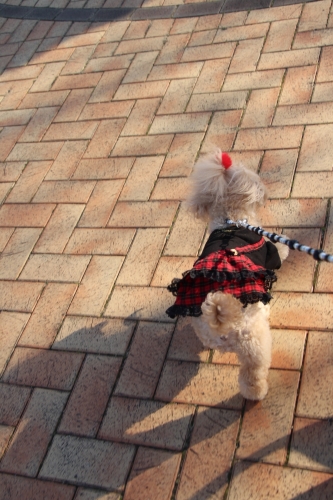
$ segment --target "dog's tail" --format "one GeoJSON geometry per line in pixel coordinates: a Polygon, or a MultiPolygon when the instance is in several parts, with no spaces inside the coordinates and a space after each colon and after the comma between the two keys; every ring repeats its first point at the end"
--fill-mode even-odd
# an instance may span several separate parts
{"type": "Polygon", "coordinates": [[[224,293],[218,290],[217,292],[208,294],[201,308],[202,308],[203,317],[211,328],[218,330],[220,335],[227,335],[228,333],[241,325],[243,318],[242,306],[239,300],[236,299],[233,295],[224,293]]]}

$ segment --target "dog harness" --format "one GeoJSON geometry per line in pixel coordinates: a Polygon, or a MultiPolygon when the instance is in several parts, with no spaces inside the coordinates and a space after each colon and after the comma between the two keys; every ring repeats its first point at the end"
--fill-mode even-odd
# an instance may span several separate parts
{"type": "Polygon", "coordinates": [[[281,261],[275,245],[266,241],[260,236],[245,229],[234,226],[229,228],[218,229],[212,232],[199,258],[191,270],[185,272],[182,279],[174,279],[167,289],[176,297],[175,304],[166,311],[169,317],[174,318],[178,316],[198,316],[202,315],[201,306],[208,293],[219,290],[233,295],[245,306],[261,301],[264,305],[268,303],[272,298],[269,292],[273,283],[277,280],[274,270],[281,266],[281,261]]]}

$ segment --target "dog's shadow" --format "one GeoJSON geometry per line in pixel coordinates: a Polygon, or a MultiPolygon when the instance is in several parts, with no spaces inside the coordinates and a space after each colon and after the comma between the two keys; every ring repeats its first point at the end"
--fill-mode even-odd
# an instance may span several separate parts
{"type": "MultiPolygon", "coordinates": [[[[186,496],[187,500],[206,500],[226,489],[230,476],[234,450],[238,447],[237,434],[244,406],[244,402],[237,390],[232,396],[213,405],[205,403],[205,391],[209,391],[210,373],[207,379],[207,387],[201,378],[202,370],[211,370],[212,364],[206,362],[211,359],[212,352],[205,351],[193,331],[187,319],[180,319],[173,333],[173,325],[155,323],[155,328],[160,328],[171,335],[161,338],[163,354],[159,367],[150,373],[153,364],[149,363],[147,372],[143,357],[140,371],[144,374],[143,380],[153,379],[149,385],[150,395],[141,396],[135,383],[128,392],[122,378],[127,377],[133,367],[132,351],[137,348],[136,341],[142,328],[150,323],[118,320],[67,317],[49,352],[56,354],[74,352],[82,356],[82,361],[74,368],[78,377],[71,387],[53,386],[53,371],[60,371],[56,365],[60,359],[45,361],[45,352],[37,349],[22,362],[23,358],[13,356],[2,377],[2,383],[62,390],[73,389],[59,418],[56,433],[45,448],[44,463],[53,452],[53,440],[60,435],[77,434],[84,438],[84,432],[67,431],[63,423],[88,357],[104,360],[115,360],[119,369],[110,394],[104,401],[104,411],[100,407],[88,437],[107,442],[116,442],[139,446],[139,450],[156,448],[160,452],[155,454],[153,467],[158,468],[173,455],[183,453],[181,484],[187,472],[198,467],[198,473],[206,457],[211,464],[210,453],[215,453],[212,442],[218,442],[217,458],[219,466],[213,475],[207,474],[205,486],[196,487],[193,475],[186,496]],[[199,448],[198,463],[194,461],[199,448]],[[36,366],[41,368],[36,376],[36,366]]],[[[317,457],[313,447],[307,447],[307,437],[311,432],[318,433],[320,422],[315,422],[305,428],[294,432],[293,439],[297,439],[299,453],[329,469],[333,466],[331,456],[319,453],[317,457]]],[[[322,499],[329,498],[326,491],[332,492],[333,483],[321,484],[307,493],[295,496],[294,500],[322,499]]],[[[290,436],[284,436],[259,451],[262,458],[284,447],[290,436]]],[[[89,411],[96,401],[96,394],[90,391],[92,401],[76,407],[78,422],[93,418],[83,413],[89,411]]],[[[87,488],[122,489],[122,482],[114,482],[112,488],[78,478],[73,484],[87,488]]],[[[233,482],[242,473],[258,462],[257,456],[249,456],[242,463],[243,469],[233,466],[233,482]]],[[[147,471],[148,467],[136,467],[135,456],[129,480],[134,481],[147,471]]],[[[149,335],[140,335],[142,354],[151,352],[149,335]]],[[[244,412],[250,411],[256,403],[248,403],[244,412]]],[[[22,352],[28,348],[21,346],[16,349],[22,352]]],[[[233,372],[239,368],[229,366],[233,372]]],[[[102,498],[105,493],[101,493],[97,498],[102,498]]],[[[137,375],[133,369],[132,378],[137,375]]],[[[5,453],[2,462],[7,459],[5,453]]],[[[89,385],[89,379],[84,382],[89,385]]]]}

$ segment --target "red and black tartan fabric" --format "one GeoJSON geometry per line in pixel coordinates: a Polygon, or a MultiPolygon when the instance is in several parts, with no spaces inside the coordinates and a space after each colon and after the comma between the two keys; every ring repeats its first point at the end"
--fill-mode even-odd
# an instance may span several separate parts
{"type": "Polygon", "coordinates": [[[244,306],[261,301],[266,304],[271,300],[270,289],[276,278],[274,271],[255,264],[246,254],[257,253],[263,251],[266,244],[265,239],[261,238],[257,242],[247,245],[231,249],[227,248],[210,253],[205,257],[198,259],[191,270],[184,273],[182,279],[174,279],[167,289],[177,297],[174,305],[165,312],[172,318],[178,316],[198,316],[202,315],[201,306],[208,293],[219,290],[231,294],[242,302],[244,306]]]}

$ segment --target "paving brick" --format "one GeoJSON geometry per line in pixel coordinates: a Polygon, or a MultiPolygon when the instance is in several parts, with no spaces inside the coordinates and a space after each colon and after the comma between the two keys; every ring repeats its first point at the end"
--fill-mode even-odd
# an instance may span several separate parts
{"type": "Polygon", "coordinates": [[[172,19],[158,19],[152,21],[148,30],[146,34],[146,38],[158,36],[164,36],[168,35],[173,24],[174,20],[172,19]]]}
{"type": "Polygon", "coordinates": [[[0,490],[7,493],[9,498],[21,497],[24,498],[24,495],[27,499],[46,500],[51,500],[55,499],[60,500],[72,500],[75,490],[75,488],[71,486],[48,481],[42,481],[35,479],[30,479],[19,476],[0,473],[0,490]]]}
{"type": "MultiPolygon", "coordinates": [[[[177,323],[175,330],[168,352],[168,359],[183,361],[206,362],[208,361],[209,354],[209,350],[204,348],[202,344],[196,335],[192,326],[191,319],[187,317],[188,318],[180,318],[177,323]]],[[[187,269],[191,266],[183,267],[183,269],[187,269]]]]}
{"type": "Polygon", "coordinates": [[[291,46],[294,39],[296,27],[299,19],[295,19],[291,19],[280,21],[273,22],[270,27],[269,32],[262,52],[275,52],[289,50],[291,46]]]}
{"type": "Polygon", "coordinates": [[[156,498],[160,500],[168,500],[172,492],[177,475],[181,457],[180,454],[174,454],[165,451],[148,449],[143,447],[139,447],[126,487],[124,496],[124,500],[152,500],[156,498]]]}
{"type": "Polygon", "coordinates": [[[135,233],[134,229],[85,229],[75,229],[71,238],[70,239],[65,251],[72,254],[84,254],[119,255],[126,255],[127,251],[135,233]]]}
{"type": "Polygon", "coordinates": [[[311,101],[314,102],[332,101],[333,91],[333,84],[330,82],[326,83],[319,83],[315,84],[313,93],[311,101]]]}
{"type": "Polygon", "coordinates": [[[177,63],[181,61],[185,48],[190,38],[190,34],[186,33],[184,34],[175,35],[171,36],[168,36],[167,40],[163,47],[157,60],[156,64],[161,64],[161,65],[177,63]]]}
{"type": "MultiPolygon", "coordinates": [[[[235,149],[246,150],[271,149],[290,148],[296,148],[300,146],[303,130],[303,126],[275,126],[277,127],[249,129],[239,130],[235,144],[235,149]]],[[[276,125],[280,125],[279,121],[275,117],[274,122],[277,121],[276,125]]]]}
{"type": "Polygon", "coordinates": [[[252,90],[242,122],[242,127],[261,127],[270,126],[275,110],[276,103],[279,95],[280,89],[278,88],[274,88],[270,89],[252,90]]]}
{"type": "Polygon", "coordinates": [[[53,85],[51,90],[70,90],[82,88],[90,88],[95,87],[98,83],[102,76],[102,73],[91,73],[89,74],[76,75],[64,76],[59,76],[53,85]]]}
{"type": "Polygon", "coordinates": [[[164,44],[164,37],[156,37],[152,38],[146,38],[131,40],[124,40],[120,42],[115,52],[116,55],[126,54],[130,54],[144,52],[158,51],[161,50],[164,44]]]}
{"type": "Polygon", "coordinates": [[[170,306],[170,294],[166,289],[153,287],[116,286],[112,294],[110,301],[107,306],[105,312],[105,316],[120,318],[169,322],[174,322],[165,314],[165,310],[170,306]]]}
{"type": "Polygon", "coordinates": [[[30,120],[34,114],[36,110],[12,110],[10,111],[0,111],[0,126],[3,127],[9,126],[26,125],[30,120]]]}
{"type": "MultiPolygon", "coordinates": [[[[20,80],[16,82],[4,82],[0,83],[0,93],[4,96],[1,102],[0,107],[1,110],[13,110],[19,107],[23,99],[25,98],[33,83],[32,79],[27,80],[20,80]]],[[[36,106],[28,106],[31,108],[36,106]]]]}
{"type": "Polygon", "coordinates": [[[156,66],[153,67],[149,75],[148,80],[160,80],[177,79],[194,78],[198,76],[203,65],[203,62],[188,62],[190,63],[172,64],[168,64],[156,66]]]}
{"type": "Polygon", "coordinates": [[[56,140],[77,139],[91,139],[96,131],[99,122],[93,121],[82,121],[80,122],[57,123],[51,125],[48,130],[44,136],[43,140],[47,141],[48,140],[52,141],[56,140]]]}
{"type": "MultiPolygon", "coordinates": [[[[321,292],[328,292],[332,291],[332,270],[329,263],[322,262],[319,267],[319,273],[317,282],[315,286],[315,290],[321,292]]],[[[327,229],[325,236],[324,245],[323,247],[326,252],[332,253],[333,249],[333,211],[332,207],[331,207],[327,229]]]]}
{"type": "Polygon", "coordinates": [[[192,33],[191,39],[190,40],[188,44],[188,47],[200,46],[204,45],[208,45],[212,43],[215,37],[217,30],[215,29],[211,29],[213,30],[208,30],[196,32],[192,33]]]}
{"type": "Polygon", "coordinates": [[[75,36],[65,36],[57,47],[61,48],[78,47],[93,45],[97,44],[103,36],[103,32],[95,32],[93,33],[89,33],[79,34],[75,36]]]}
{"type": "Polygon", "coordinates": [[[141,21],[137,21],[131,22],[126,31],[126,32],[122,38],[125,39],[131,39],[144,38],[147,31],[150,25],[150,21],[148,20],[143,20],[141,21]]]}
{"type": "Polygon", "coordinates": [[[242,398],[239,392],[238,383],[238,371],[237,367],[218,365],[191,363],[180,361],[167,361],[164,367],[156,393],[156,399],[181,403],[195,404],[218,407],[236,409],[240,409],[242,405],[242,398]]]}
{"type": "Polygon", "coordinates": [[[102,354],[124,355],[126,351],[136,323],[126,320],[99,318],[84,317],[76,316],[67,316],[53,345],[53,349],[64,351],[78,351],[102,354]]]}
{"type": "Polygon", "coordinates": [[[256,10],[250,12],[246,20],[246,24],[252,24],[282,20],[286,19],[297,18],[301,15],[302,7],[301,5],[285,5],[281,6],[268,9],[256,10]]]}
{"type": "Polygon", "coordinates": [[[150,72],[159,53],[158,51],[152,51],[150,52],[137,53],[134,58],[123,80],[123,83],[137,82],[141,82],[146,80],[150,72]]]}
{"type": "Polygon", "coordinates": [[[11,152],[7,158],[8,161],[31,161],[54,160],[57,156],[59,152],[63,145],[62,141],[58,142],[31,143],[16,144],[11,152]]]}
{"type": "Polygon", "coordinates": [[[231,62],[229,70],[229,73],[239,73],[255,71],[257,67],[258,62],[262,48],[264,40],[264,38],[256,38],[258,39],[246,40],[240,41],[238,44],[231,62]]]}
{"type": "Polygon", "coordinates": [[[154,156],[156,157],[142,158],[138,158],[135,162],[133,167],[128,177],[120,196],[120,200],[125,201],[144,201],[148,200],[155,183],[164,158],[161,156],[154,156]]]}
{"type": "Polygon", "coordinates": [[[31,93],[26,94],[26,95],[20,104],[19,109],[31,108],[39,108],[53,106],[58,106],[62,105],[69,93],[68,91],[54,91],[50,92],[41,92],[30,94],[31,93]]]}
{"type": "Polygon", "coordinates": [[[107,226],[118,227],[167,227],[171,224],[177,209],[177,203],[172,201],[158,201],[154,202],[118,202],[107,226]]]}
{"type": "Polygon", "coordinates": [[[254,89],[267,88],[280,87],[283,79],[284,72],[281,68],[277,70],[253,71],[237,74],[227,74],[223,87],[223,91],[227,91],[231,90],[254,89]]]}
{"type": "Polygon", "coordinates": [[[286,106],[278,108],[273,122],[274,125],[303,124],[318,124],[328,122],[332,119],[330,118],[332,109],[331,103],[324,103],[303,104],[291,106],[286,106]]]}
{"type": "Polygon", "coordinates": [[[271,322],[272,326],[277,327],[293,328],[314,329],[318,328],[327,329],[331,327],[331,319],[332,298],[330,294],[288,293],[278,293],[274,294],[274,300],[271,309],[271,322]],[[305,310],[308,314],[303,314],[305,310]]]}
{"type": "Polygon", "coordinates": [[[113,397],[110,402],[100,430],[98,436],[99,438],[145,445],[173,450],[181,450],[184,444],[189,423],[195,409],[189,405],[180,405],[166,404],[153,401],[113,397]]]}
{"type": "Polygon", "coordinates": [[[177,177],[175,178],[166,178],[158,179],[155,185],[154,189],[150,198],[152,200],[174,200],[181,201],[185,199],[189,189],[188,182],[187,178],[177,177]]]}
{"type": "Polygon", "coordinates": [[[123,489],[134,456],[135,448],[132,446],[79,437],[58,435],[54,439],[50,448],[39,475],[42,478],[53,479],[70,482],[76,484],[84,484],[88,486],[94,486],[118,491],[123,489]]]}
{"type": "Polygon", "coordinates": [[[166,238],[166,229],[139,229],[120,274],[117,280],[117,284],[124,285],[149,285],[166,238]],[[145,257],[144,261],[140,262],[140,256],[144,253],[145,257]]]}
{"type": "MultiPolygon", "coordinates": [[[[296,411],[296,415],[301,417],[318,418],[330,418],[331,412],[331,398],[332,390],[328,380],[331,375],[332,367],[331,359],[333,350],[332,337],[330,332],[310,332],[308,337],[299,398],[296,411]]],[[[321,328],[327,326],[322,324],[321,328]]]]}
{"type": "Polygon", "coordinates": [[[0,209],[0,225],[6,227],[44,227],[49,219],[55,207],[53,204],[41,204],[37,205],[21,204],[4,204],[0,209]]]}
{"type": "Polygon", "coordinates": [[[170,284],[174,277],[181,277],[182,273],[187,270],[192,268],[195,261],[197,257],[183,257],[162,257],[160,258],[152,281],[150,286],[166,287],[170,284]]]}
{"type": "Polygon", "coordinates": [[[298,28],[299,32],[312,30],[321,29],[326,27],[328,17],[331,5],[331,2],[327,0],[323,0],[316,3],[317,5],[305,4],[303,9],[298,28]]]}
{"type": "Polygon", "coordinates": [[[241,432],[239,437],[240,443],[236,453],[238,458],[275,463],[281,465],[285,463],[287,453],[287,449],[293,421],[293,414],[296,400],[299,378],[299,373],[288,371],[279,371],[271,370],[269,376],[269,390],[265,400],[258,402],[247,402],[241,432]],[[255,441],[253,438],[254,434],[256,437],[255,441]]]}
{"type": "Polygon", "coordinates": [[[69,310],[70,314],[92,315],[99,316],[109,295],[123,261],[123,257],[93,256],[75,296],[69,310]]]}
{"type": "Polygon", "coordinates": [[[333,81],[333,68],[331,62],[333,54],[333,47],[323,47],[322,49],[320,63],[317,75],[317,77],[316,81],[318,82],[322,82],[333,81]]]}
{"type": "Polygon", "coordinates": [[[2,311],[0,314],[0,343],[1,347],[0,362],[0,373],[3,372],[12,353],[23,330],[27,321],[29,320],[29,315],[22,313],[18,313],[2,311]]]}
{"type": "Polygon", "coordinates": [[[29,66],[18,68],[11,68],[4,71],[0,77],[0,82],[16,80],[23,80],[33,78],[37,78],[43,69],[43,65],[35,65],[33,66],[29,66]]]}
{"type": "Polygon", "coordinates": [[[11,189],[14,187],[14,183],[2,183],[0,186],[0,203],[2,203],[6,198],[11,189]]]}
{"type": "Polygon", "coordinates": [[[315,178],[311,172],[304,172],[302,173],[296,173],[292,191],[292,197],[313,198],[329,198],[333,196],[333,172],[317,172],[315,178]]]}
{"type": "Polygon", "coordinates": [[[123,396],[128,396],[144,398],[148,398],[153,396],[171,337],[174,325],[158,323],[149,323],[141,322],[134,335],[130,350],[120,377],[116,387],[115,394],[123,396]]]}
{"type": "Polygon", "coordinates": [[[194,29],[194,31],[199,31],[217,28],[220,24],[222,18],[222,14],[217,14],[213,15],[207,15],[199,17],[194,29]]]}
{"type": "Polygon", "coordinates": [[[95,181],[90,181],[62,180],[64,181],[44,181],[38,190],[33,200],[34,202],[39,203],[45,201],[45,202],[68,203],[86,203],[88,200],[95,186],[95,181]]]}
{"type": "Polygon", "coordinates": [[[241,119],[242,111],[240,110],[235,110],[231,111],[215,112],[212,120],[211,120],[207,134],[206,133],[204,144],[201,150],[202,153],[210,152],[216,148],[216,145],[222,146],[226,150],[230,150],[237,132],[237,127],[241,119]]]}
{"type": "Polygon", "coordinates": [[[194,427],[189,448],[187,452],[185,463],[183,468],[177,493],[177,499],[182,500],[188,499],[196,495],[200,490],[200,494],[210,496],[222,497],[228,485],[228,473],[230,469],[233,457],[239,425],[240,416],[238,412],[208,408],[200,408],[195,418],[194,427]]]}
{"type": "MultiPolygon", "coordinates": [[[[333,29],[322,29],[320,30],[315,30],[297,33],[294,41],[293,48],[299,49],[310,47],[320,47],[330,45],[332,45],[333,35],[333,29]]],[[[326,47],[323,47],[322,52],[325,53],[326,51],[326,47]]],[[[330,25],[329,28],[333,28],[330,25]]],[[[327,49],[329,50],[329,46],[327,49]]]]}
{"type": "MultiPolygon", "coordinates": [[[[289,254],[288,258],[283,264],[281,270],[278,271],[278,283],[274,288],[279,291],[288,291],[311,292],[313,289],[314,276],[316,268],[316,262],[303,252],[291,251],[289,254]]],[[[322,234],[319,228],[313,229],[286,229],[289,238],[295,239],[300,242],[308,245],[314,248],[319,248],[322,234]]]]}
{"type": "Polygon", "coordinates": [[[56,255],[48,254],[35,254],[31,256],[21,274],[19,279],[30,280],[42,280],[49,281],[72,282],[80,281],[88,265],[90,258],[89,256],[56,255]]]}
{"type": "Polygon", "coordinates": [[[22,126],[11,126],[9,127],[5,127],[1,130],[0,134],[1,148],[0,157],[0,161],[4,161],[9,154],[25,128],[22,126]]]}
{"type": "Polygon", "coordinates": [[[185,176],[189,174],[191,170],[202,140],[204,133],[185,133],[183,134],[176,134],[173,140],[161,170],[160,173],[160,177],[170,177],[185,176]]]}
{"type": "Polygon", "coordinates": [[[258,500],[265,500],[268,494],[272,500],[281,500],[284,498],[296,498],[302,496],[309,499],[319,498],[328,500],[332,493],[332,486],[331,475],[315,472],[286,467],[278,467],[273,465],[263,464],[255,464],[244,461],[236,464],[229,492],[229,500],[235,500],[242,498],[247,500],[252,497],[258,500]]]}
{"type": "Polygon", "coordinates": [[[43,288],[43,284],[39,283],[22,283],[14,281],[0,281],[0,289],[1,293],[0,298],[0,309],[3,310],[13,311],[32,312],[33,309],[43,288]]]}
{"type": "MultiPolygon", "coordinates": [[[[90,96],[89,102],[93,103],[108,102],[112,99],[120,84],[126,72],[125,68],[119,70],[109,71],[105,71],[102,76],[93,92],[91,98],[90,96]]],[[[108,116],[112,117],[119,116],[117,114],[108,116]]],[[[128,105],[127,102],[124,106],[128,105]]],[[[125,115],[120,115],[121,116],[125,115]]]]}
{"type": "MultiPolygon", "coordinates": [[[[316,171],[331,171],[331,155],[333,151],[330,139],[331,135],[333,132],[333,125],[327,124],[325,125],[320,125],[306,126],[299,159],[297,167],[297,172],[316,171]],[[321,161],[317,161],[319,157],[321,161]]],[[[317,179],[314,176],[314,181],[317,179]]]]}
{"type": "Polygon", "coordinates": [[[121,359],[113,357],[89,354],[84,361],[82,368],[71,394],[59,427],[59,432],[71,433],[82,436],[93,437],[97,432],[120,367],[121,359]]]}
{"type": "Polygon", "coordinates": [[[135,158],[106,158],[104,159],[84,159],[80,161],[79,165],[73,175],[73,178],[82,179],[111,179],[126,178],[131,168],[135,158]]]}
{"type": "Polygon", "coordinates": [[[25,162],[2,162],[4,163],[0,163],[0,181],[2,182],[17,181],[26,165],[25,162]]]}
{"type": "Polygon", "coordinates": [[[300,104],[305,104],[310,101],[316,69],[316,66],[305,66],[307,67],[289,68],[287,71],[286,79],[285,79],[281,96],[279,102],[280,105],[300,104]]]}
{"type": "Polygon", "coordinates": [[[37,386],[51,389],[70,390],[73,385],[83,359],[83,355],[75,353],[57,352],[48,351],[43,349],[36,349],[17,347],[14,352],[3,376],[3,380],[6,382],[20,385],[37,386]]]}
{"type": "Polygon", "coordinates": [[[191,17],[189,18],[177,19],[175,20],[171,30],[170,34],[179,34],[183,33],[192,32],[194,29],[199,18],[195,17],[191,17]]]}
{"type": "Polygon", "coordinates": [[[120,41],[125,33],[130,23],[130,21],[122,21],[115,23],[111,23],[111,25],[106,31],[101,40],[102,43],[106,42],[115,41],[120,41]]]}
{"type": "Polygon", "coordinates": [[[176,220],[173,226],[172,231],[164,251],[164,255],[180,256],[197,255],[203,238],[206,224],[203,222],[196,219],[182,207],[181,207],[176,220]],[[185,230],[189,232],[185,242],[182,236],[185,230]]]}
{"type": "Polygon", "coordinates": [[[189,100],[194,86],[197,79],[191,78],[186,79],[182,79],[171,81],[167,91],[159,108],[157,114],[166,114],[179,113],[183,113],[189,100]]]}
{"type": "Polygon", "coordinates": [[[213,43],[221,43],[231,41],[235,41],[251,39],[256,39],[260,38],[265,37],[267,33],[269,28],[269,24],[267,23],[249,25],[245,26],[229,27],[229,29],[225,29],[222,21],[222,29],[218,31],[213,43]]]}
{"type": "Polygon", "coordinates": [[[53,163],[51,168],[46,176],[46,180],[66,180],[70,179],[77,167],[88,145],[88,141],[70,141],[65,142],[56,159],[53,163]]]}
{"type": "MultiPolygon", "coordinates": [[[[229,64],[229,59],[221,59],[217,65],[215,60],[209,61],[211,60],[205,61],[201,72],[193,91],[194,94],[199,93],[214,93],[219,92],[221,88],[226,75],[229,64]]],[[[199,64],[197,63],[191,63],[194,64],[199,64]]]]}
{"type": "Polygon", "coordinates": [[[59,204],[56,208],[48,224],[44,230],[35,247],[33,252],[42,253],[62,253],[81,215],[85,205],[69,204],[59,204]]]}
{"type": "Polygon", "coordinates": [[[17,228],[11,237],[3,251],[0,262],[0,279],[16,279],[19,275],[27,260],[42,230],[38,228],[17,228]]]}
{"type": "Polygon", "coordinates": [[[260,172],[260,176],[267,188],[267,193],[269,198],[288,198],[290,194],[295,169],[298,156],[298,150],[296,149],[276,150],[266,151],[264,155],[260,172]]]}
{"type": "Polygon", "coordinates": [[[46,36],[48,31],[52,27],[53,23],[52,21],[39,21],[34,27],[30,33],[27,39],[27,40],[42,39],[46,36]]]}
{"type": "Polygon", "coordinates": [[[126,122],[125,126],[122,130],[121,135],[125,136],[142,135],[146,134],[152,122],[155,115],[157,109],[160,103],[160,98],[153,98],[149,99],[139,99],[134,106],[129,117],[126,122]]]}
{"type": "Polygon", "coordinates": [[[74,294],[76,290],[76,285],[72,284],[49,283],[46,286],[41,297],[36,306],[22,335],[17,343],[21,346],[43,348],[49,348],[52,344],[62,323],[74,294]]]}
{"type": "Polygon", "coordinates": [[[237,109],[242,108],[245,104],[247,95],[247,91],[237,91],[235,92],[201,94],[193,95],[190,100],[187,109],[188,112],[193,112],[223,110],[237,109]]]}
{"type": "MultiPolygon", "coordinates": [[[[117,119],[115,120],[103,120],[98,127],[98,128],[85,153],[84,157],[89,158],[105,158],[109,156],[110,152],[114,146],[125,123],[125,119],[117,119]]],[[[126,103],[126,106],[128,108],[128,114],[132,104],[131,102],[129,107],[126,103]]]]}
{"type": "MultiPolygon", "coordinates": [[[[101,494],[101,490],[89,489],[79,487],[75,496],[75,500],[97,500],[99,499],[101,494]]],[[[121,496],[117,493],[113,492],[109,492],[103,491],[102,493],[104,497],[104,499],[102,500],[120,500],[121,496]]],[[[118,1],[120,0],[115,0],[118,1]]]]}
{"type": "Polygon", "coordinates": [[[50,391],[46,389],[35,389],[22,417],[22,421],[18,426],[8,449],[2,460],[0,469],[3,471],[35,477],[37,473],[46,452],[59,418],[64,408],[67,398],[67,394],[62,392],[50,391]]]}
{"type": "Polygon", "coordinates": [[[83,72],[87,64],[93,53],[95,48],[93,45],[88,45],[90,46],[76,47],[71,56],[66,63],[61,72],[62,75],[78,74],[83,72]]]}
{"type": "Polygon", "coordinates": [[[232,12],[224,13],[221,21],[220,24],[221,27],[238,26],[244,25],[246,20],[248,16],[248,12],[244,11],[239,11],[241,12],[232,12]]]}
{"type": "Polygon", "coordinates": [[[111,54],[117,45],[118,44],[111,44],[116,46],[110,50],[110,44],[103,44],[103,46],[97,46],[97,47],[94,53],[95,58],[90,60],[84,69],[85,74],[86,73],[102,71],[109,71],[118,70],[129,67],[133,58],[133,54],[128,54],[112,57],[110,57],[111,54]],[[103,55],[108,56],[103,58],[103,55]]]}
{"type": "MultiPolygon", "coordinates": [[[[54,120],[54,122],[60,122],[73,121],[77,120],[86,104],[92,93],[92,89],[78,89],[76,90],[72,90],[68,95],[67,99],[66,99],[54,120]]],[[[50,94],[54,94],[58,92],[64,93],[66,91],[54,91],[50,94]]],[[[67,96],[67,90],[66,93],[67,96]]]]}
{"type": "Polygon", "coordinates": [[[324,225],[326,210],[326,200],[293,199],[291,200],[268,200],[266,203],[264,208],[260,209],[258,215],[260,218],[263,227],[320,227],[324,225]]]}
{"type": "Polygon", "coordinates": [[[295,418],[294,427],[289,460],[289,465],[304,468],[326,472],[332,472],[333,468],[332,459],[332,439],[331,435],[332,433],[331,426],[328,420],[322,420],[295,418]]]}
{"type": "Polygon", "coordinates": [[[36,52],[30,60],[30,64],[39,64],[50,63],[54,62],[67,61],[75,50],[74,48],[68,48],[64,49],[53,49],[46,51],[36,52]]]}
{"type": "Polygon", "coordinates": [[[65,64],[65,62],[56,62],[50,63],[45,65],[41,73],[30,90],[30,92],[41,92],[50,90],[55,80],[59,75],[61,71],[65,64]]]}
{"type": "Polygon", "coordinates": [[[261,70],[279,68],[283,68],[301,66],[307,66],[317,64],[320,52],[318,48],[309,48],[307,49],[303,49],[270,53],[266,53],[262,54],[258,65],[258,69],[261,70]]]}
{"type": "Polygon", "coordinates": [[[79,227],[104,227],[108,221],[121,191],[123,184],[123,180],[102,180],[97,182],[95,187],[91,195],[79,222],[79,227]]]}
{"type": "Polygon", "coordinates": [[[33,40],[31,41],[25,41],[21,44],[19,49],[11,59],[7,66],[8,68],[17,67],[21,67],[27,64],[38,47],[41,41],[37,40],[33,40]]]}
{"type": "Polygon", "coordinates": [[[117,100],[136,99],[156,97],[162,96],[164,95],[169,84],[169,81],[161,81],[157,82],[148,82],[142,83],[124,84],[120,85],[115,95],[114,99],[117,100]]]}
{"type": "Polygon", "coordinates": [[[8,197],[6,201],[10,203],[22,202],[26,203],[30,202],[33,197],[38,189],[45,176],[49,170],[51,165],[51,161],[45,161],[43,162],[29,162],[19,179],[16,183],[15,186],[8,197]]]}
{"type": "Polygon", "coordinates": [[[211,114],[208,112],[198,112],[196,113],[189,113],[177,115],[156,116],[149,131],[150,134],[165,134],[169,133],[194,132],[205,131],[207,127],[211,114]]]}
{"type": "Polygon", "coordinates": [[[216,44],[207,46],[191,47],[186,48],[182,57],[182,62],[195,61],[203,61],[213,59],[227,58],[232,56],[235,48],[235,42],[226,42],[224,43],[216,44]]]}
{"type": "Polygon", "coordinates": [[[14,428],[7,426],[0,425],[0,458],[3,455],[14,430],[14,428]]]}

